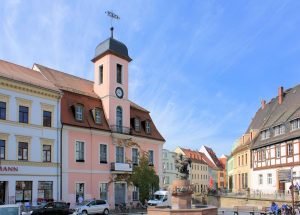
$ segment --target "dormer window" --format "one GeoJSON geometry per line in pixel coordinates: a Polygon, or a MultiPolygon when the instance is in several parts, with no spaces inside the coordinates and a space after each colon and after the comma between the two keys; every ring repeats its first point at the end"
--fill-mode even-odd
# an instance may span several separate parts
{"type": "Polygon", "coordinates": [[[140,119],[139,118],[135,118],[134,121],[134,125],[135,131],[138,131],[139,133],[140,129],[140,119]]]}
{"type": "Polygon", "coordinates": [[[151,122],[147,121],[145,123],[145,130],[147,134],[150,134],[151,130],[150,123],[151,122]]]}
{"type": "Polygon", "coordinates": [[[290,120],[291,126],[291,131],[292,131],[296,130],[300,128],[300,118],[296,119],[295,119],[291,121],[290,120]]]}
{"type": "Polygon", "coordinates": [[[75,106],[75,118],[76,120],[81,121],[83,120],[83,105],[78,104],[76,105],[75,106]]]}
{"type": "Polygon", "coordinates": [[[281,125],[275,126],[274,129],[274,136],[280,135],[285,133],[285,127],[282,123],[281,125]]]}
{"type": "Polygon", "coordinates": [[[94,108],[92,111],[92,113],[94,120],[96,124],[101,124],[102,122],[101,109],[99,108],[94,108]]]}
{"type": "Polygon", "coordinates": [[[261,140],[264,140],[270,138],[270,129],[265,129],[267,130],[263,130],[261,133],[261,140]]]}

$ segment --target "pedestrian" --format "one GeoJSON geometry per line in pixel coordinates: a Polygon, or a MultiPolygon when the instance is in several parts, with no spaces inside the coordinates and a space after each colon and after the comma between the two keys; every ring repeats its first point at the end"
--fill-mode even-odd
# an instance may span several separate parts
{"type": "Polygon", "coordinates": [[[80,195],[78,198],[78,203],[81,204],[82,204],[83,200],[83,197],[80,195]]]}

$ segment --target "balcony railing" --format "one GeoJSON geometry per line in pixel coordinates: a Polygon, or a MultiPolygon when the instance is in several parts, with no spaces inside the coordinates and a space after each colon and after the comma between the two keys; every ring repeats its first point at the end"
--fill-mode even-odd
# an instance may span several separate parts
{"type": "Polygon", "coordinates": [[[113,125],[111,126],[110,127],[112,132],[114,133],[127,134],[131,134],[131,128],[121,126],[117,125],[113,125]]]}
{"type": "Polygon", "coordinates": [[[132,172],[132,164],[126,163],[118,163],[112,162],[111,165],[111,171],[115,171],[128,172],[132,172]]]}

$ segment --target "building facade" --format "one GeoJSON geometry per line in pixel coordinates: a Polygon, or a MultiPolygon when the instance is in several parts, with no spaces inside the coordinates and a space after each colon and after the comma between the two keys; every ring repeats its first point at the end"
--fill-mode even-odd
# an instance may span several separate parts
{"type": "Polygon", "coordinates": [[[189,179],[191,182],[195,187],[195,194],[200,193],[207,192],[208,188],[210,187],[209,183],[212,176],[211,175],[212,169],[211,171],[211,166],[213,165],[209,160],[204,154],[194,150],[186,149],[181,147],[177,147],[174,151],[178,154],[181,154],[191,159],[192,161],[191,168],[190,166],[189,173],[189,179]]]}
{"type": "Polygon", "coordinates": [[[0,164],[0,202],[10,203],[29,202],[37,202],[47,200],[60,200],[60,134],[60,103],[61,93],[55,86],[39,73],[31,69],[0,60],[0,164]]]}
{"type": "Polygon", "coordinates": [[[300,133],[300,85],[284,91],[283,87],[279,87],[278,92],[278,96],[274,98],[268,103],[262,100],[262,106],[257,112],[253,120],[253,121],[261,123],[259,135],[253,143],[252,148],[252,161],[253,171],[251,188],[255,190],[259,190],[265,193],[283,193],[289,191],[290,182],[286,179],[279,178],[279,172],[282,170],[291,170],[294,177],[299,177],[300,173],[300,149],[299,145],[300,133]]]}
{"type": "Polygon", "coordinates": [[[126,45],[111,37],[96,46],[95,56],[92,60],[94,67],[94,80],[90,81],[77,77],[36,64],[33,68],[42,74],[64,93],[61,102],[62,142],[62,199],[69,202],[73,205],[77,203],[79,196],[85,199],[96,198],[106,199],[113,206],[119,203],[127,203],[139,200],[138,189],[126,183],[126,177],[132,173],[133,166],[138,164],[140,155],[146,153],[149,159],[149,163],[160,177],[160,187],[163,181],[162,151],[165,140],[156,128],[147,110],[130,101],[128,97],[128,65],[131,60],[126,45]]]}
{"type": "Polygon", "coordinates": [[[167,190],[172,183],[178,176],[178,171],[175,166],[175,162],[176,156],[177,154],[166,149],[163,149],[163,188],[167,190]]]}
{"type": "Polygon", "coordinates": [[[210,186],[212,189],[216,189],[220,188],[222,189],[226,188],[227,184],[226,179],[227,181],[226,170],[226,165],[223,165],[216,155],[214,151],[209,147],[202,145],[199,151],[199,152],[203,153],[210,161],[213,164],[209,171],[210,173],[210,186]]]}

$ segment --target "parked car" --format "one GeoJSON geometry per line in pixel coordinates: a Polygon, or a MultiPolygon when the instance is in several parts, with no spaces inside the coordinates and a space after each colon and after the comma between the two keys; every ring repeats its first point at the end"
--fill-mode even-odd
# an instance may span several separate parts
{"type": "Polygon", "coordinates": [[[70,206],[68,203],[64,202],[50,202],[46,204],[46,205],[34,208],[31,212],[30,210],[30,214],[35,215],[67,215],[72,213],[74,211],[71,211],[69,207],[70,206]]]}
{"type": "Polygon", "coordinates": [[[169,206],[171,205],[171,201],[170,194],[168,191],[156,191],[149,201],[148,200],[148,205],[151,206],[169,206]]]}
{"type": "Polygon", "coordinates": [[[73,215],[77,215],[81,214],[85,215],[86,214],[96,214],[101,213],[106,215],[109,214],[109,204],[104,200],[85,200],[87,201],[83,201],[81,205],[80,205],[76,208],[74,213],[73,214],[73,215]]]}
{"type": "Polygon", "coordinates": [[[5,205],[0,205],[0,215],[27,215],[27,213],[26,212],[22,212],[21,207],[21,205],[13,204],[9,204],[5,205]]]}

